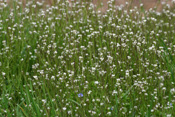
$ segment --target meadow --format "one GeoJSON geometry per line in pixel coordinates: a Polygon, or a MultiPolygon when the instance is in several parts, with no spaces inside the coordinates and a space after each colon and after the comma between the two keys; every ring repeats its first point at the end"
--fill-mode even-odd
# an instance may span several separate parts
{"type": "Polygon", "coordinates": [[[88,117],[144,117],[175,117],[175,78],[174,74],[175,70],[175,8],[169,6],[163,3],[163,8],[161,12],[156,11],[156,7],[148,10],[144,9],[142,4],[138,7],[130,8],[129,4],[119,6],[115,6],[114,0],[108,2],[108,10],[104,13],[94,10],[94,5],[89,2],[75,2],[71,4],[67,1],[62,1],[58,0],[51,6],[45,5],[41,2],[28,1],[24,7],[21,2],[14,0],[10,5],[3,2],[0,3],[0,116],[3,117],[88,117]]]}

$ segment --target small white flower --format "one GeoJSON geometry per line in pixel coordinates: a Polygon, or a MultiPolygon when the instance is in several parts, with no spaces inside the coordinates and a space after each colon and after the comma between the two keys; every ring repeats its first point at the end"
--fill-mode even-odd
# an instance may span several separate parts
{"type": "Polygon", "coordinates": [[[130,60],[132,58],[129,56],[126,57],[130,60]]]}
{"type": "Polygon", "coordinates": [[[171,114],[167,114],[167,117],[171,117],[171,114]]]}
{"type": "Polygon", "coordinates": [[[113,59],[113,57],[111,56],[107,56],[108,58],[109,63],[112,63],[113,59]]]}
{"type": "Polygon", "coordinates": [[[97,81],[93,82],[96,84],[99,84],[99,82],[97,81]]]}
{"type": "Polygon", "coordinates": [[[68,110],[68,114],[71,114],[73,112],[69,111],[68,110]]]}
{"type": "Polygon", "coordinates": [[[129,72],[130,71],[126,70],[126,76],[129,76],[129,72]]]}
{"type": "Polygon", "coordinates": [[[118,92],[115,90],[113,90],[113,94],[117,94],[118,92]]]}
{"type": "Polygon", "coordinates": [[[46,99],[42,99],[42,101],[45,105],[46,101],[47,103],[46,99]]]}
{"type": "Polygon", "coordinates": [[[2,75],[5,76],[7,74],[4,72],[2,72],[2,75]]]}
{"type": "Polygon", "coordinates": [[[55,80],[55,76],[52,76],[51,79],[54,80],[55,80]]]}
{"type": "Polygon", "coordinates": [[[111,112],[108,112],[107,115],[111,115],[111,112]]]}
{"type": "Polygon", "coordinates": [[[90,90],[88,93],[88,95],[91,94],[92,91],[90,90]]]}
{"type": "Polygon", "coordinates": [[[170,91],[171,94],[174,94],[175,92],[175,88],[172,88],[170,91]]]}
{"type": "Polygon", "coordinates": [[[97,69],[94,67],[92,67],[92,71],[95,71],[97,69]]]}
{"type": "Polygon", "coordinates": [[[66,109],[66,107],[63,107],[64,112],[66,109]]]}
{"type": "Polygon", "coordinates": [[[38,80],[38,77],[37,76],[33,76],[34,79],[38,80]]]}

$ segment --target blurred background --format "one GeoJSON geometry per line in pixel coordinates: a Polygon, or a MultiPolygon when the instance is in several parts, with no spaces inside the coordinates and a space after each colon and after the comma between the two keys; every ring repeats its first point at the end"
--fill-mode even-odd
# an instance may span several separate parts
{"type": "MultiPolygon", "coordinates": [[[[112,1],[116,4],[114,5],[120,5],[124,4],[122,5],[126,4],[126,2],[131,6],[129,7],[133,7],[135,6],[139,7],[141,3],[143,4],[143,8],[146,10],[150,10],[148,9],[153,8],[156,6],[157,7],[157,11],[160,11],[162,9],[162,5],[164,4],[168,4],[169,6],[173,6],[173,2],[171,1],[175,1],[175,0],[114,0],[112,1]]],[[[89,1],[87,2],[92,2],[98,9],[99,10],[103,12],[105,12],[108,8],[108,2],[111,0],[68,0],[69,2],[70,3],[83,1],[85,2],[89,1]]],[[[42,2],[47,5],[52,5],[57,2],[60,1],[64,1],[62,0],[33,0],[37,2],[42,2]]],[[[23,3],[24,7],[25,5],[28,1],[32,1],[30,0],[17,0],[20,1],[23,3]]],[[[14,0],[4,0],[4,1],[7,1],[9,3],[13,1],[14,0]]],[[[2,2],[3,0],[1,0],[2,2]]]]}

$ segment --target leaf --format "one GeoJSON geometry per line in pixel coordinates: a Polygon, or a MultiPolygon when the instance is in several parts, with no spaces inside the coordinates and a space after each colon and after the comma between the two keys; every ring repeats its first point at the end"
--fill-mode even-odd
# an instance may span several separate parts
{"type": "Polygon", "coordinates": [[[16,106],[19,106],[19,107],[22,111],[25,116],[28,117],[26,113],[22,107],[20,106],[18,105],[16,106]]]}
{"type": "Polygon", "coordinates": [[[120,99],[124,98],[130,91],[133,87],[132,85],[127,91],[127,92],[122,94],[124,95],[120,97],[120,99]]]}
{"type": "Polygon", "coordinates": [[[73,102],[81,107],[81,104],[71,99],[67,99],[73,102]]]}

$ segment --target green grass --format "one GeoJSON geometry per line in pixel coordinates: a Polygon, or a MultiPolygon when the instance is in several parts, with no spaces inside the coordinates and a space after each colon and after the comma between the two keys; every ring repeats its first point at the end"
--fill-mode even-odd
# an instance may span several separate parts
{"type": "Polygon", "coordinates": [[[55,2],[53,6],[48,7],[30,2],[24,7],[18,2],[14,2],[6,6],[0,3],[0,83],[0,116],[20,116],[29,117],[34,116],[39,117],[48,116],[46,117],[65,116],[130,116],[128,117],[143,116],[147,117],[154,116],[174,116],[175,108],[175,91],[174,83],[175,61],[175,14],[175,9],[164,6],[163,11],[158,13],[154,10],[147,11],[142,8],[127,9],[125,8],[120,9],[115,7],[113,3],[109,3],[109,10],[105,13],[96,12],[88,2],[76,3],[71,8],[67,2],[55,2]]]}

